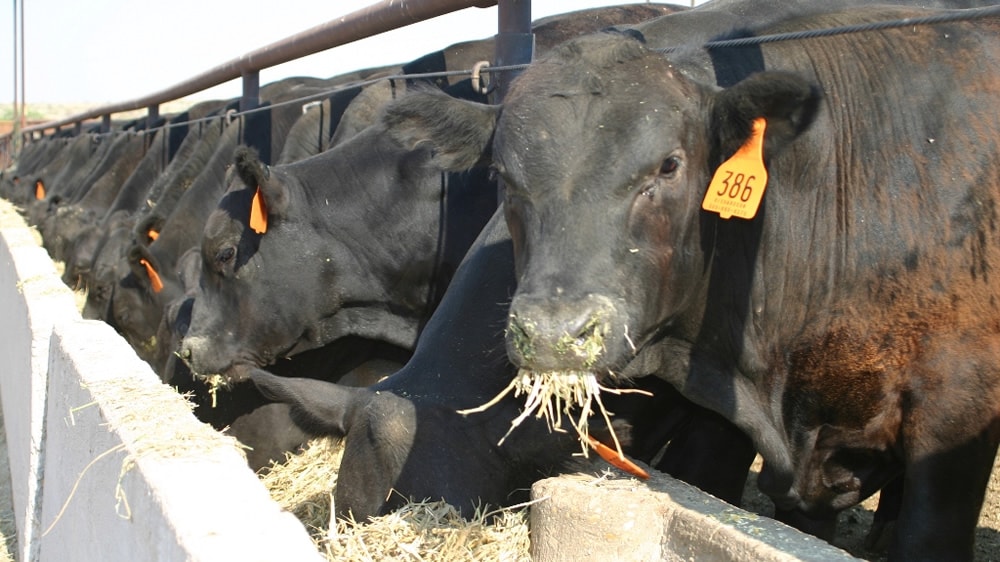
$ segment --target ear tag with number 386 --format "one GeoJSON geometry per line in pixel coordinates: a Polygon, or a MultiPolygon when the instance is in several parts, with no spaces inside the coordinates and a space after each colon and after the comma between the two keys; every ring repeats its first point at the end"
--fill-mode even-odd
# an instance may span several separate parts
{"type": "Polygon", "coordinates": [[[766,121],[762,116],[753,120],[751,136],[737,151],[716,170],[702,204],[704,210],[719,213],[721,218],[728,219],[734,216],[747,219],[753,218],[758,210],[768,178],[762,155],[764,134],[766,127],[766,121]]]}

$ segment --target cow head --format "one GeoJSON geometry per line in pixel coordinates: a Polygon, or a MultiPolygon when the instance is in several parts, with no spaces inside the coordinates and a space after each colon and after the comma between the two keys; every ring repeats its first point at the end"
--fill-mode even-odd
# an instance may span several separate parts
{"type": "Polygon", "coordinates": [[[161,321],[164,304],[178,297],[182,292],[170,275],[166,275],[160,258],[149,248],[140,244],[134,244],[127,250],[126,259],[130,271],[120,278],[110,296],[107,321],[128,341],[142,358],[158,369],[162,365],[165,348],[156,335],[161,321]]]}
{"type": "MultiPolygon", "coordinates": [[[[248,366],[267,366],[284,357],[332,344],[345,345],[347,335],[411,350],[418,329],[431,308],[434,289],[448,259],[441,213],[445,191],[441,170],[432,164],[429,149],[405,150],[375,125],[339,146],[307,160],[267,168],[249,151],[238,151],[229,188],[206,224],[201,245],[203,263],[201,285],[195,297],[191,326],[182,348],[197,374],[225,373],[230,379],[242,379],[248,366]]],[[[495,195],[481,188],[482,197],[495,205],[495,195]]]]}
{"type": "Polygon", "coordinates": [[[399,118],[410,142],[430,141],[441,156],[467,166],[491,151],[492,165],[504,182],[506,216],[515,247],[518,288],[512,300],[507,333],[508,350],[513,362],[524,368],[546,371],[590,371],[602,376],[621,371],[645,345],[668,329],[681,332],[697,330],[699,300],[704,294],[712,253],[712,236],[717,220],[701,210],[701,203],[716,168],[750,138],[754,121],[763,117],[767,123],[763,149],[765,162],[809,125],[818,104],[814,87],[798,77],[782,73],[761,72],[725,90],[695,82],[663,55],[648,50],[634,37],[616,34],[596,34],[566,44],[534,64],[515,82],[502,108],[466,105],[438,109],[438,129],[424,125],[430,112],[415,105],[399,118]]]}
{"type": "MultiPolygon", "coordinates": [[[[284,178],[262,163],[253,149],[241,147],[236,150],[233,164],[227,173],[225,194],[207,220],[201,243],[201,277],[192,314],[192,337],[185,339],[183,354],[195,372],[201,374],[227,373],[236,365],[268,365],[290,346],[285,332],[302,329],[295,312],[301,310],[299,303],[314,303],[315,296],[306,294],[299,288],[304,275],[315,268],[303,260],[324,260],[320,257],[275,253],[273,258],[283,260],[278,269],[285,278],[270,280],[278,286],[264,283],[257,274],[260,248],[264,237],[283,239],[288,235],[282,225],[290,204],[284,178]],[[264,312],[267,317],[250,331],[239,320],[264,312]],[[282,307],[278,301],[297,303],[282,307]],[[275,341],[280,341],[281,348],[274,348],[275,341]],[[203,314],[210,309],[214,314],[203,314]]],[[[234,372],[234,378],[243,378],[234,372]]]]}

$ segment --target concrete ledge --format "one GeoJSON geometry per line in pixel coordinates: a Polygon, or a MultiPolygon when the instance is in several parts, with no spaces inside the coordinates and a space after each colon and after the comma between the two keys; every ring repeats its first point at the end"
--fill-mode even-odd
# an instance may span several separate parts
{"type": "Polygon", "coordinates": [[[34,560],[31,550],[37,530],[37,484],[40,479],[40,456],[45,400],[49,339],[54,322],[78,319],[72,293],[60,280],[48,255],[40,246],[38,234],[27,226],[9,203],[0,199],[0,358],[0,398],[5,420],[4,426],[7,440],[18,549],[17,558],[21,560],[34,560]]]}
{"type": "Polygon", "coordinates": [[[532,488],[532,500],[545,499],[532,506],[530,520],[532,540],[531,552],[533,562],[579,561],[640,561],[722,560],[751,562],[804,560],[837,562],[857,559],[825,542],[768,518],[742,510],[662,473],[650,471],[651,477],[646,483],[630,477],[613,475],[573,474],[538,481],[532,488]]]}
{"type": "Polygon", "coordinates": [[[100,560],[105,561],[323,560],[301,523],[271,500],[262,484],[249,469],[235,442],[196,420],[185,400],[164,384],[106,323],[80,319],[71,291],[61,282],[47,253],[39,246],[37,238],[5,201],[0,201],[0,378],[0,387],[18,533],[18,561],[100,560]]]}
{"type": "Polygon", "coordinates": [[[197,421],[175,391],[163,384],[114,331],[103,322],[81,320],[55,325],[50,353],[49,388],[42,501],[40,560],[65,561],[84,551],[92,560],[229,560],[258,561],[322,559],[300,523],[292,514],[281,511],[249,468],[235,441],[197,421]]]}

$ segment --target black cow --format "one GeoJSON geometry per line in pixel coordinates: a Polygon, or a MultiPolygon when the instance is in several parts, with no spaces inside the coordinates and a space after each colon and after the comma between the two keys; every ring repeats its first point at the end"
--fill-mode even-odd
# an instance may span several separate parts
{"type": "Polygon", "coordinates": [[[500,212],[484,230],[459,269],[442,302],[426,326],[411,359],[402,370],[368,388],[351,388],[314,379],[276,376],[259,369],[248,369],[249,376],[267,396],[292,404],[292,419],[312,434],[347,435],[334,500],[338,516],[353,515],[358,521],[397,508],[409,499],[443,499],[471,515],[480,503],[499,506],[525,501],[532,482],[562,469],[579,446],[570,434],[550,434],[542,422],[533,418],[515,430],[502,446],[496,446],[520,408],[519,400],[507,399],[497,408],[464,417],[456,410],[479,406],[506,386],[515,371],[506,359],[500,334],[507,316],[507,303],[513,283],[513,253],[500,212]]]}
{"type": "Polygon", "coordinates": [[[0,195],[12,202],[22,207],[36,196],[35,181],[43,178],[45,174],[55,172],[60,165],[59,161],[66,157],[66,149],[75,139],[67,136],[65,132],[57,132],[49,136],[27,143],[21,150],[14,168],[5,171],[0,182],[0,195]]]}
{"type": "Polygon", "coordinates": [[[189,185],[176,184],[170,193],[163,193],[149,217],[137,220],[136,242],[126,253],[127,269],[114,288],[106,321],[118,330],[157,371],[161,370],[168,351],[155,336],[160,324],[164,307],[184,292],[179,280],[176,263],[182,254],[196,245],[205,220],[225,190],[227,168],[236,145],[245,144],[257,147],[268,161],[279,154],[291,126],[301,114],[300,106],[277,103],[325,91],[324,80],[293,78],[266,85],[260,92],[265,104],[275,104],[237,118],[222,132],[211,148],[211,154],[189,185]],[[159,224],[158,218],[165,201],[176,198],[176,202],[168,204],[172,211],[159,224]],[[146,246],[146,232],[151,228],[159,232],[157,238],[146,246]]]}
{"type": "MultiPolygon", "coordinates": [[[[229,121],[226,115],[236,102],[230,102],[208,113],[216,118],[194,124],[174,152],[173,157],[162,171],[147,178],[137,178],[137,183],[126,193],[142,192],[143,196],[132,201],[137,207],[117,213],[121,219],[108,225],[108,234],[99,241],[90,262],[90,269],[84,282],[88,288],[84,317],[105,320],[110,318],[111,299],[118,284],[130,271],[126,257],[129,249],[136,241],[136,232],[140,233],[138,240],[150,242],[149,232],[162,230],[166,215],[160,215],[172,207],[205,167],[229,121]]],[[[71,277],[63,281],[73,284],[80,282],[77,278],[71,277]]]]}
{"type": "Polygon", "coordinates": [[[495,209],[497,193],[489,188],[485,172],[468,175],[442,176],[427,149],[408,150],[395,143],[382,126],[373,126],[337,147],[300,162],[267,168],[248,150],[238,152],[233,170],[239,176],[208,220],[201,244],[203,263],[201,287],[197,293],[191,327],[184,341],[184,351],[196,373],[224,373],[239,381],[246,366],[266,366],[287,355],[315,348],[351,334],[409,350],[469,245],[495,209]],[[259,191],[268,217],[266,232],[256,233],[250,225],[251,201],[259,191]]]}
{"type": "Polygon", "coordinates": [[[122,187],[145,156],[155,135],[144,130],[120,133],[109,142],[109,149],[82,184],[75,197],[63,200],[58,206],[53,207],[38,226],[43,238],[43,244],[54,260],[65,262],[71,253],[73,246],[88,226],[97,222],[117,196],[122,187]]]}
{"type": "MultiPolygon", "coordinates": [[[[409,499],[444,499],[470,515],[479,505],[507,506],[525,501],[533,481],[578,467],[570,459],[580,445],[571,433],[553,433],[535,417],[516,427],[502,445],[497,445],[523,404],[511,395],[486,412],[462,416],[457,410],[478,407],[493,398],[517,372],[504,353],[503,329],[508,313],[509,297],[515,289],[512,242],[499,210],[474,243],[441,302],[421,334],[411,359],[397,372],[368,388],[354,388],[310,378],[279,376],[254,368],[248,369],[249,376],[268,397],[290,404],[292,418],[311,435],[346,436],[345,451],[339,472],[334,502],[339,516],[351,515],[359,520],[393,510],[409,499]]],[[[676,475],[732,503],[738,503],[754,449],[748,439],[726,439],[727,449],[707,449],[702,442],[722,432],[728,436],[734,429],[719,416],[691,404],[653,376],[636,382],[635,387],[657,393],[652,398],[640,395],[607,396],[604,400],[615,414],[616,432],[627,452],[647,462],[658,456],[666,441],[671,441],[657,468],[674,471],[676,475]],[[676,416],[675,420],[662,420],[664,410],[676,416]],[[729,467],[736,467],[739,479],[734,480],[729,467]]],[[[591,434],[610,446],[613,442],[601,419],[592,421],[591,434]]]]}
{"type": "Polygon", "coordinates": [[[109,202],[95,221],[83,227],[83,231],[75,237],[71,250],[67,256],[63,280],[70,286],[89,287],[91,279],[90,275],[98,249],[103,246],[108,233],[120,227],[132,227],[137,215],[147,202],[151,187],[180,152],[182,146],[190,133],[192,139],[197,138],[199,129],[205,124],[201,120],[222,107],[223,101],[212,100],[198,103],[187,110],[169,118],[163,128],[157,131],[145,155],[121,186],[113,201],[109,202]]]}
{"type": "MultiPolygon", "coordinates": [[[[238,382],[249,367],[288,368],[284,357],[296,358],[304,351],[324,348],[343,364],[320,371],[296,363],[295,368],[311,377],[334,380],[356,367],[380,364],[374,374],[387,374],[399,368],[412,351],[416,337],[436,305],[469,246],[496,207],[496,193],[484,172],[443,175],[426,149],[409,150],[395,143],[380,122],[330,140],[334,147],[310,159],[265,169],[245,151],[235,161],[242,183],[230,189],[207,224],[202,246],[205,267],[182,352],[197,373],[223,373],[238,382]],[[248,222],[251,200],[259,187],[270,219],[266,234],[253,233],[248,222]]],[[[674,9],[643,5],[578,12],[551,19],[540,31],[547,41],[616,23],[636,21],[674,9]]],[[[486,44],[492,51],[492,39],[448,48],[405,66],[410,71],[444,70],[432,65],[464,62],[476,46],[475,58],[486,44]]],[[[369,114],[380,104],[379,88],[369,87],[355,98],[336,130],[369,122],[369,114]]],[[[486,97],[471,91],[468,78],[447,86],[450,94],[482,100],[486,97]]]]}
{"type": "MultiPolygon", "coordinates": [[[[507,186],[506,211],[514,242],[519,283],[508,322],[508,353],[519,367],[533,371],[587,370],[606,380],[657,374],[692,400],[725,416],[752,437],[765,463],[758,485],[780,505],[823,516],[854,504],[903,473],[902,511],[890,555],[896,558],[972,559],[973,533],[1000,436],[999,288],[989,276],[1000,263],[994,212],[1000,192],[996,65],[1000,50],[996,19],[733,49],[696,50],[667,56],[651,51],[630,35],[603,34],[571,42],[524,72],[501,109],[436,98],[413,101],[413,140],[431,139],[438,153],[462,168],[488,155],[507,186]],[[758,167],[740,168],[728,160],[738,149],[754,154],[760,145],[769,179],[760,209],[738,207],[765,187],[758,167]],[[591,339],[599,332],[604,346],[598,357],[581,357],[557,343],[564,337],[591,339]],[[450,116],[446,134],[423,131],[422,125],[442,112],[450,116]]],[[[940,12],[881,7],[795,19],[752,31],[759,34],[922,16],[940,12]]]]}

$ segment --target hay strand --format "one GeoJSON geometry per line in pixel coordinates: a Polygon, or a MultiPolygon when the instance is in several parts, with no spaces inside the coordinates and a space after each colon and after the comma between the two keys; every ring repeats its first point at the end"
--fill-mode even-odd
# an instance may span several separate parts
{"type": "MultiPolygon", "coordinates": [[[[593,373],[580,371],[560,371],[538,372],[521,369],[507,387],[489,401],[478,407],[457,411],[463,415],[482,412],[497,404],[513,391],[514,397],[526,395],[524,409],[512,422],[508,430],[497,444],[502,445],[511,432],[530,416],[544,418],[550,431],[563,432],[567,431],[561,426],[564,414],[579,437],[581,444],[581,454],[587,458],[590,449],[589,440],[589,417],[598,411],[610,429],[612,412],[608,411],[600,397],[601,391],[616,394],[631,393],[650,394],[644,390],[614,388],[601,385],[593,373]]],[[[620,443],[612,430],[611,434],[617,451],[622,456],[620,443]]]]}

